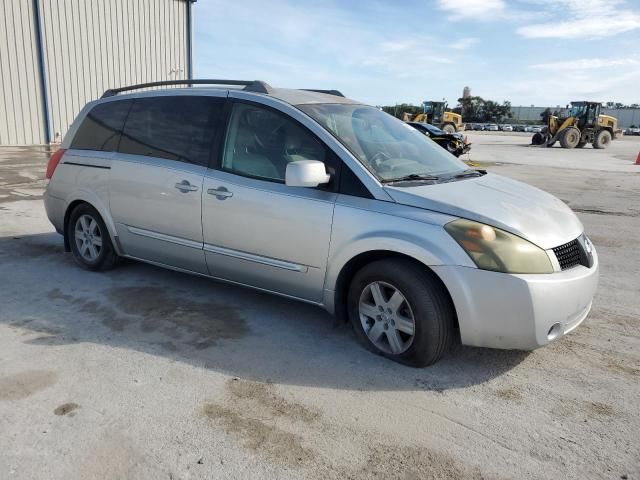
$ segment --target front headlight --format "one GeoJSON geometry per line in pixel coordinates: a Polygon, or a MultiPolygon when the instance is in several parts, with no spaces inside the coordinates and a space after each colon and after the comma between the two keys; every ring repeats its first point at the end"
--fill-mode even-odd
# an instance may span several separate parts
{"type": "Polygon", "coordinates": [[[554,271],[548,256],[544,250],[529,242],[515,235],[488,225],[464,219],[459,219],[444,225],[445,229],[467,253],[480,269],[506,273],[546,274],[554,271]]]}

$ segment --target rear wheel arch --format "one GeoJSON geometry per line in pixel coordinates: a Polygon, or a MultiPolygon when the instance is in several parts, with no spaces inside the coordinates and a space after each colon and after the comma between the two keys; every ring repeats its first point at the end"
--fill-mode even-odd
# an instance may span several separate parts
{"type": "MultiPolygon", "coordinates": [[[[371,250],[359,254],[349,260],[342,268],[339,273],[335,284],[334,297],[334,312],[339,323],[347,323],[349,320],[348,316],[347,301],[348,292],[352,281],[358,271],[370,264],[377,261],[385,259],[395,259],[409,261],[413,263],[419,267],[437,283],[448,296],[455,312],[455,305],[448,289],[444,283],[436,273],[426,265],[418,260],[408,255],[398,252],[387,250],[371,250]]],[[[455,316],[455,328],[458,328],[457,313],[455,316]]]]}
{"type": "Polygon", "coordinates": [[[107,217],[102,209],[96,204],[85,199],[80,198],[72,201],[66,209],[63,222],[64,242],[64,247],[66,252],[70,252],[71,248],[67,234],[69,221],[73,211],[79,206],[83,204],[89,205],[95,209],[101,217],[103,222],[104,222],[110,237],[114,248],[117,254],[121,254],[119,246],[120,246],[115,233],[115,229],[110,222],[111,219],[107,217]]]}
{"type": "Polygon", "coordinates": [[[86,204],[90,205],[89,203],[83,200],[75,200],[69,204],[65,212],[63,224],[64,242],[64,248],[67,253],[71,251],[70,245],[70,241],[67,234],[69,221],[72,213],[78,206],[82,204],[86,204]]]}
{"type": "Polygon", "coordinates": [[[69,213],[65,229],[65,237],[75,261],[84,268],[94,271],[102,271],[109,270],[115,266],[118,260],[118,255],[114,248],[112,237],[105,223],[102,215],[94,206],[87,202],[81,200],[72,208],[68,209],[69,213]]]}

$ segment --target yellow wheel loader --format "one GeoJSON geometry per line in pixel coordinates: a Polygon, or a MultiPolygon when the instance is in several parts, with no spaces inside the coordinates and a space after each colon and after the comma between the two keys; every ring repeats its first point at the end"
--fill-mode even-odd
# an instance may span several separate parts
{"type": "Polygon", "coordinates": [[[590,142],[596,149],[606,148],[621,131],[617,126],[617,118],[601,114],[601,104],[596,102],[578,101],[572,103],[567,117],[563,117],[549,114],[545,120],[546,125],[542,132],[534,134],[531,144],[550,147],[559,141],[562,148],[582,148],[590,142]]]}
{"type": "Polygon", "coordinates": [[[447,111],[447,103],[443,101],[425,101],[423,104],[423,113],[413,115],[405,113],[402,120],[423,123],[428,123],[436,126],[448,133],[453,133],[465,130],[461,115],[456,113],[447,111]]]}

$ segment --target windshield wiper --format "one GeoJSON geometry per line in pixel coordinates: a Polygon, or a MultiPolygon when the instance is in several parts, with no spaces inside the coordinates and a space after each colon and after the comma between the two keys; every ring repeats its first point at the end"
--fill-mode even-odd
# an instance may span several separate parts
{"type": "Polygon", "coordinates": [[[407,181],[420,181],[424,180],[431,181],[437,181],[441,179],[441,177],[432,175],[416,174],[410,174],[405,176],[389,179],[383,179],[380,183],[391,183],[407,181]]]}
{"type": "Polygon", "coordinates": [[[474,169],[470,169],[462,172],[451,177],[451,178],[456,179],[475,176],[482,176],[486,174],[488,172],[485,170],[474,169]]]}

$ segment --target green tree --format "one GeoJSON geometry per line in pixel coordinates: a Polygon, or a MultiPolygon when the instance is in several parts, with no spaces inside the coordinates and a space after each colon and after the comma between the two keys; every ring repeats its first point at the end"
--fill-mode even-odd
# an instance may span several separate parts
{"type": "Polygon", "coordinates": [[[459,107],[455,108],[463,117],[463,121],[484,121],[481,119],[485,101],[481,97],[477,96],[470,96],[465,98],[459,98],[458,101],[459,107]]]}
{"type": "MultiPolygon", "coordinates": [[[[512,118],[511,104],[508,100],[501,103],[491,100],[486,100],[478,96],[471,96],[466,98],[459,98],[457,106],[450,110],[456,113],[460,113],[463,117],[463,121],[468,122],[495,122],[500,123],[509,118],[512,118]]],[[[382,110],[398,118],[402,119],[404,113],[415,114],[423,112],[423,107],[405,103],[389,106],[381,106],[382,110]]]]}
{"type": "Polygon", "coordinates": [[[512,118],[511,107],[511,103],[508,101],[502,102],[502,104],[492,100],[486,100],[478,96],[472,96],[465,98],[458,98],[459,106],[455,109],[463,115],[464,122],[501,122],[508,118],[512,118]]]}
{"type": "Polygon", "coordinates": [[[398,118],[402,119],[403,113],[415,114],[424,112],[422,106],[416,106],[411,104],[404,103],[391,106],[381,106],[382,110],[387,113],[398,118]]]}
{"type": "Polygon", "coordinates": [[[511,104],[507,101],[500,104],[497,102],[491,100],[487,100],[484,104],[483,113],[484,121],[489,121],[498,123],[502,123],[506,119],[512,117],[511,108],[511,104]]]}

